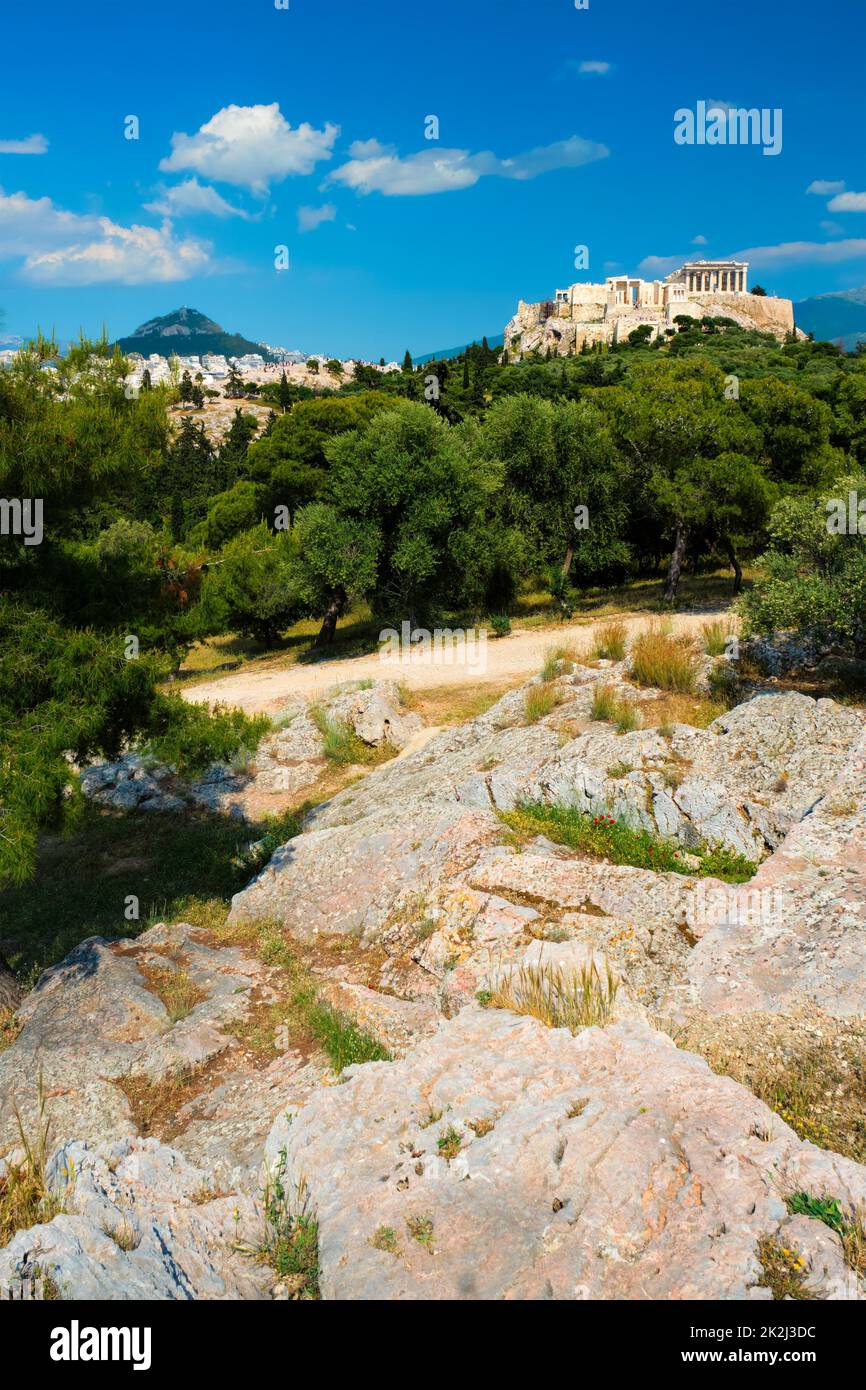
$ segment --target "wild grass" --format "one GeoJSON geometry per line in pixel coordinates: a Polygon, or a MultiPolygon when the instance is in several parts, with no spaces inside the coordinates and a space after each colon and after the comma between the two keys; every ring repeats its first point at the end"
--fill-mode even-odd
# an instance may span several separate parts
{"type": "Polygon", "coordinates": [[[802,1139],[861,1163],[866,1162],[866,1024],[861,1020],[834,1020],[812,1011],[802,1019],[788,1019],[762,1014],[726,1018],[694,1017],[685,1027],[668,1029],[679,1047],[703,1057],[714,1072],[730,1077],[752,1092],[802,1139]]]}
{"type": "Polygon", "coordinates": [[[860,1276],[866,1274],[866,1231],[862,1211],[856,1209],[848,1214],[842,1211],[838,1199],[830,1197],[819,1197],[799,1190],[786,1198],[786,1205],[789,1213],[819,1220],[839,1236],[846,1262],[860,1276]]]}
{"type": "Polygon", "coordinates": [[[545,683],[555,680],[567,666],[573,667],[577,659],[577,654],[575,648],[568,644],[557,644],[546,648],[541,674],[541,680],[545,683]]]}
{"type": "Polygon", "coordinates": [[[731,707],[727,700],[709,699],[699,695],[688,695],[666,692],[642,701],[641,708],[645,727],[657,727],[662,736],[671,737],[675,724],[681,723],[697,728],[706,728],[731,707]]]}
{"type": "Polygon", "coordinates": [[[200,1093],[204,1082],[204,1069],[200,1066],[178,1064],[175,1069],[155,1081],[145,1075],[128,1073],[116,1079],[115,1083],[129,1101],[137,1131],[143,1135],[156,1135],[161,1138],[168,1138],[172,1136],[177,1115],[183,1104],[200,1093]]]}
{"type": "Polygon", "coordinates": [[[618,733],[631,732],[641,727],[641,718],[636,706],[625,696],[618,692],[614,686],[607,684],[599,684],[594,688],[590,716],[594,720],[614,723],[618,733]]]}
{"type": "Polygon", "coordinates": [[[506,1009],[521,1015],[533,1016],[550,1028],[568,1027],[573,1034],[583,1028],[606,1025],[612,1017],[618,987],[618,983],[608,967],[602,979],[595,962],[583,966],[579,972],[549,962],[524,965],[501,976],[490,993],[487,1007],[506,1009]]]}
{"type": "Polygon", "coordinates": [[[319,704],[310,706],[310,715],[323,740],[322,753],[328,761],[341,766],[364,763],[369,760],[371,750],[358,736],[348,721],[336,717],[330,714],[319,704]]]}
{"type": "Polygon", "coordinates": [[[626,762],[619,762],[610,766],[606,770],[607,776],[615,780],[620,779],[628,775],[633,769],[633,765],[626,762]]]}
{"type": "Polygon", "coordinates": [[[262,1195],[265,1229],[260,1243],[254,1246],[238,1246],[242,1253],[252,1256],[273,1268],[292,1301],[316,1301],[320,1296],[318,1223],[309,1209],[309,1196],[305,1182],[301,1182],[293,1193],[286,1182],[287,1155],[283,1148],[274,1167],[267,1173],[262,1195]]]}
{"type": "Polygon", "coordinates": [[[403,687],[402,702],[406,708],[420,714],[427,725],[440,726],[451,726],[477,717],[484,713],[508,691],[514,688],[516,682],[512,679],[476,685],[463,685],[449,684],[420,688],[403,687]]]}
{"type": "Polygon", "coordinates": [[[553,684],[530,685],[525,694],[524,701],[524,722],[528,725],[532,724],[549,715],[562,701],[562,694],[558,687],[553,684]]]}
{"type": "Polygon", "coordinates": [[[731,664],[726,661],[719,661],[708,673],[707,678],[711,696],[714,701],[725,709],[733,708],[738,702],[740,697],[740,682],[737,673],[731,664]]]}
{"type": "Polygon", "coordinates": [[[290,812],[245,828],[227,817],[204,813],[192,815],[112,815],[88,801],[68,838],[52,834],[41,839],[34,880],[0,893],[0,936],[12,965],[26,987],[32,985],[40,972],[63,957],[86,937],[129,938],[158,921],[181,921],[212,930],[225,920],[232,896],[248,881],[251,871],[242,856],[246,842],[271,835],[274,849],[300,830],[300,813],[290,812]],[[139,898],[140,920],[131,922],[124,917],[124,899],[131,892],[139,898]]]}
{"type": "Polygon", "coordinates": [[[437,1139],[437,1148],[439,1155],[449,1162],[458,1155],[462,1146],[462,1135],[453,1124],[449,1124],[437,1139]]]}
{"type": "Polygon", "coordinates": [[[355,1020],[324,1002],[317,1000],[305,1009],[305,1019],[314,1037],[329,1057],[334,1071],[338,1074],[350,1065],[377,1061],[391,1061],[393,1056],[373,1036],[359,1027],[355,1020]]]}
{"type": "Polygon", "coordinates": [[[414,1215],[406,1219],[407,1230],[410,1237],[433,1253],[433,1240],[434,1224],[430,1216],[420,1215],[414,1215]]]}
{"type": "Polygon", "coordinates": [[[512,812],[499,812],[499,818],[514,831],[525,836],[543,835],[557,843],[562,843],[586,857],[663,872],[674,872],[699,876],[711,875],[733,883],[745,882],[755,874],[756,864],[720,846],[710,847],[701,844],[688,852],[699,861],[694,867],[680,858],[683,852],[680,847],[645,830],[636,830],[606,814],[593,817],[574,808],[540,803],[526,803],[512,812]]]}
{"type": "Polygon", "coordinates": [[[798,1252],[782,1245],[768,1237],[763,1237],[758,1244],[758,1258],[763,1271],[757,1286],[771,1289],[773,1300],[780,1301],[791,1299],[797,1301],[807,1301],[816,1298],[805,1285],[805,1262],[798,1252]]]}
{"type": "Polygon", "coordinates": [[[392,1255],[398,1259],[401,1253],[395,1229],[381,1224],[369,1239],[369,1243],[373,1248],[392,1255]]]}
{"type": "MultiPolygon", "coordinates": [[[[372,1035],[361,1028],[353,1018],[321,998],[317,981],[295,946],[277,923],[264,921],[249,925],[244,935],[256,948],[261,960],[284,971],[280,986],[281,996],[276,1002],[231,1026],[231,1033],[252,1052],[272,1055],[276,1034],[283,1029],[291,1045],[318,1046],[328,1057],[335,1073],[339,1075],[347,1066],[374,1061],[391,1061],[391,1053],[372,1035]]],[[[226,939],[230,939],[236,928],[230,927],[226,939]]]]}
{"type": "Polygon", "coordinates": [[[15,1009],[0,1009],[0,1054],[15,1041],[24,1025],[17,1020],[15,1009]]]}
{"type": "Polygon", "coordinates": [[[592,660],[606,659],[618,662],[625,658],[627,630],[625,624],[620,622],[610,622],[599,628],[595,634],[590,650],[590,655],[592,660]]]}
{"type": "Polygon", "coordinates": [[[178,1022],[189,1015],[197,1003],[201,1002],[206,996],[205,992],[192,980],[187,971],[182,968],[168,964],[158,966],[150,963],[140,965],[141,971],[148,986],[160,999],[164,1005],[172,1022],[178,1022]]]}
{"type": "Polygon", "coordinates": [[[49,1154],[50,1119],[47,1113],[43,1079],[40,1072],[37,1082],[37,1110],[35,1130],[28,1133],[16,1108],[15,1115],[23,1158],[9,1164],[0,1181],[0,1249],[9,1243],[16,1232],[49,1221],[62,1210],[62,1201],[48,1190],[45,1174],[49,1154]]]}
{"type": "Polygon", "coordinates": [[[701,628],[704,651],[708,656],[719,657],[725,655],[728,641],[734,632],[734,624],[729,620],[718,618],[704,623],[701,628]]]}
{"type": "Polygon", "coordinates": [[[690,693],[694,691],[698,667],[698,658],[693,641],[688,636],[676,636],[655,623],[636,637],[631,648],[631,674],[640,684],[678,693],[690,693]]]}

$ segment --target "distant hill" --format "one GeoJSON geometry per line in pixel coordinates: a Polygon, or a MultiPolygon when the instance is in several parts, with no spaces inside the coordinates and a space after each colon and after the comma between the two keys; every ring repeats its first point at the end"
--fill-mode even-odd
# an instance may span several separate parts
{"type": "Polygon", "coordinates": [[[866,286],[844,291],[832,292],[809,298],[794,305],[794,316],[796,325],[819,340],[841,341],[846,350],[852,351],[859,340],[866,338],[866,286]]]}
{"type": "MultiPolygon", "coordinates": [[[[467,346],[472,345],[464,343],[456,347],[429,353],[413,358],[415,365],[422,365],[427,362],[435,360],[448,360],[459,356],[465,352],[467,346]]],[[[504,338],[501,333],[497,335],[487,335],[488,346],[492,349],[501,348],[504,344],[504,338]]],[[[480,346],[481,341],[480,337],[475,340],[480,346]]]]}
{"type": "Polygon", "coordinates": [[[167,357],[175,353],[184,356],[212,353],[227,356],[242,356],[249,353],[258,353],[270,361],[273,356],[268,348],[241,335],[226,333],[220,325],[195,309],[184,306],[164,316],[153,318],[137,328],[132,335],[118,339],[118,344],[124,353],[137,352],[146,357],[154,353],[167,357]]]}

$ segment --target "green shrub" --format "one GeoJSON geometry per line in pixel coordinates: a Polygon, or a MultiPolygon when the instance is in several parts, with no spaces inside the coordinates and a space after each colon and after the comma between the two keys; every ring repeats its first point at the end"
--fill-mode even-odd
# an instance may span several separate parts
{"type": "Polygon", "coordinates": [[[508,615],[504,614],[493,614],[490,618],[490,625],[493,631],[494,637],[500,638],[509,635],[512,630],[510,619],[508,615]]]}
{"type": "Polygon", "coordinates": [[[178,694],[158,696],[158,706],[152,724],[156,731],[142,748],[143,755],[174,767],[182,774],[201,772],[215,762],[231,763],[241,755],[246,761],[252,756],[261,740],[273,728],[267,715],[248,716],[241,710],[218,705],[209,711],[206,706],[188,703],[178,694]]]}

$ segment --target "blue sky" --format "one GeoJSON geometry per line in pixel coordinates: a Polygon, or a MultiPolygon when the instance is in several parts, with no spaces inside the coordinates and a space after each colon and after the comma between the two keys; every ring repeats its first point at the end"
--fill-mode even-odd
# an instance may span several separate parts
{"type": "Polygon", "coordinates": [[[195,6],[157,0],[136,8],[106,0],[77,5],[45,1],[6,7],[0,117],[0,299],[7,335],[54,327],[61,338],[106,326],[113,337],[184,303],[208,313],[230,331],[308,351],[388,357],[445,347],[501,330],[520,299],[549,298],[556,287],[622,270],[653,276],[683,258],[748,253],[752,280],[793,298],[866,284],[866,167],[863,105],[866,10],[861,0],[734,0],[722,7],[696,6],[692,0],[592,0],[580,11],[572,0],[303,0],[215,0],[195,6]],[[765,156],[759,146],[677,145],[673,113],[701,101],[782,110],[782,152],[765,156]],[[573,269],[576,245],[589,247],[589,270],[573,269]],[[275,270],[275,246],[288,246],[290,269],[275,270]],[[439,141],[425,139],[425,117],[439,118],[439,141]],[[125,139],[125,117],[138,117],[138,140],[125,139]]]}

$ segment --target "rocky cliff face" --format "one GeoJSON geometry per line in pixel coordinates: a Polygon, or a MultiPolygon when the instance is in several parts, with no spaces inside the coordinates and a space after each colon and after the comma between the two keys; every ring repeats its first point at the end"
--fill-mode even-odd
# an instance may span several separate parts
{"type": "Polygon", "coordinates": [[[41,1072],[53,1129],[49,1178],[64,1211],[15,1237],[0,1254],[0,1280],[15,1282],[39,1267],[66,1297],[264,1298],[275,1295],[275,1274],[247,1253],[261,1245],[263,1167],[318,1219],[321,1293],[327,1298],[770,1298],[767,1248],[797,1250],[806,1287],[818,1298],[866,1298],[866,1281],[837,1234],[818,1220],[790,1213],[786,1198],[799,1191],[835,1198],[849,1215],[866,1203],[866,1167],[801,1139],[782,1114],[672,1040],[688,1022],[792,1016],[804,1007],[831,1031],[866,1013],[866,722],[862,711],[794,694],[757,696],[701,730],[682,725],[617,735],[588,718],[596,682],[623,683],[624,668],[605,664],[559,677],[560,704],[543,720],[525,723],[525,690],[508,694],[485,714],[382,766],[320,808],[236,899],[225,930],[160,925],[127,942],[87,941],[43,977],[16,1014],[17,1037],[0,1055],[0,1151],[11,1166],[20,1156],[19,1127],[38,1123],[35,1077],[41,1072]],[[516,838],[500,814],[530,802],[566,804],[660,835],[682,855],[681,872],[660,872],[586,858],[541,836],[516,838]],[[286,943],[306,962],[323,998],[377,1038],[393,1059],[349,1066],[339,1077],[308,1038],[252,1043],[287,998],[286,943]],[[497,991],[523,968],[537,980],[550,968],[563,979],[608,978],[615,990],[607,1016],[574,1032],[497,1005],[497,991]],[[722,845],[759,863],[756,878],[737,888],[697,875],[700,844],[722,845]],[[164,981],[182,977],[188,1007],[178,1012],[164,981]]]}

